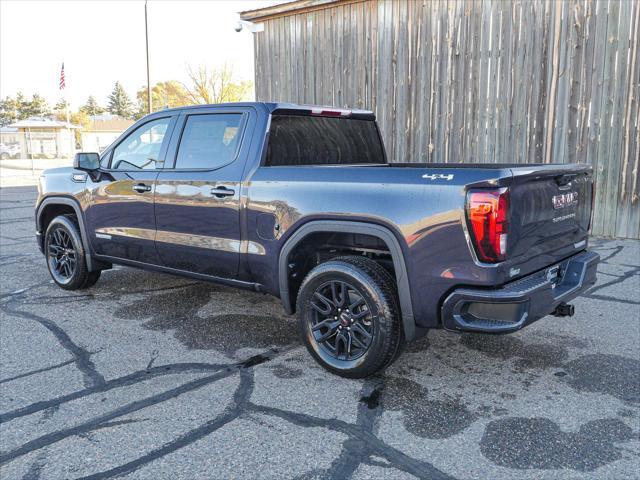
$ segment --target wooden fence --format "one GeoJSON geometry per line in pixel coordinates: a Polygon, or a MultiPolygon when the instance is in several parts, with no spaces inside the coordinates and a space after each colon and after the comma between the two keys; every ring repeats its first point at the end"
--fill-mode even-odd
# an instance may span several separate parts
{"type": "Polygon", "coordinates": [[[255,34],[256,92],[257,100],[320,104],[371,109],[376,112],[390,160],[402,162],[573,162],[593,164],[597,188],[593,234],[640,238],[639,122],[640,114],[640,52],[639,45],[640,0],[594,1],[581,0],[549,1],[451,0],[447,1],[345,0],[264,18],[250,18],[264,23],[264,32],[255,34]]]}

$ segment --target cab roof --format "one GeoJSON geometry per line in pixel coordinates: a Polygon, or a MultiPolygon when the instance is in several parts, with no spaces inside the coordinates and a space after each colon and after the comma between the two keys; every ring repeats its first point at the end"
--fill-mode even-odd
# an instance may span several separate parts
{"type": "Polygon", "coordinates": [[[266,109],[268,114],[310,115],[350,118],[356,118],[366,120],[375,120],[375,115],[372,111],[360,109],[351,109],[328,106],[273,102],[236,102],[232,103],[210,104],[185,106],[162,110],[156,113],[170,111],[186,111],[217,107],[256,107],[266,109]]]}

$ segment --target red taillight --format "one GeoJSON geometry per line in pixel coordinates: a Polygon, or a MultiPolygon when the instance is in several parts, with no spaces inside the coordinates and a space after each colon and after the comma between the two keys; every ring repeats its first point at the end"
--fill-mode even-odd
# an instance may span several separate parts
{"type": "Polygon", "coordinates": [[[508,192],[506,188],[491,190],[470,190],[467,194],[467,215],[470,233],[479,260],[493,263],[502,261],[506,258],[508,230],[509,229],[508,216],[509,201],[508,192]]]}

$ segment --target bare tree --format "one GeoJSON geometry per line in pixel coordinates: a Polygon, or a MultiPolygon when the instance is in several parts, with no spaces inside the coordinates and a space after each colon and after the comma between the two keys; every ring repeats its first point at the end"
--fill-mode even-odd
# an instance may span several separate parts
{"type": "Polygon", "coordinates": [[[188,73],[192,85],[184,85],[187,92],[193,103],[201,104],[222,103],[242,101],[247,99],[253,87],[253,83],[249,81],[237,81],[231,68],[225,64],[222,68],[218,68],[209,69],[205,66],[200,66],[195,70],[189,66],[188,73]]]}

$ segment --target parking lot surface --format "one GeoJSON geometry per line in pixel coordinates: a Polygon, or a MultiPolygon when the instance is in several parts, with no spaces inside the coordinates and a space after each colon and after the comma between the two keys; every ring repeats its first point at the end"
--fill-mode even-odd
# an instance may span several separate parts
{"type": "Polygon", "coordinates": [[[273,479],[304,478],[401,479],[420,478],[494,479],[639,478],[640,462],[640,241],[594,239],[591,246],[602,255],[598,284],[575,303],[576,315],[570,318],[548,317],[513,335],[493,336],[434,332],[412,345],[385,374],[362,381],[346,380],[327,373],[313,362],[298,338],[295,319],[284,314],[276,298],[165,275],[118,267],[104,273],[95,287],[81,292],[66,292],[53,285],[34,239],[34,186],[0,189],[0,479],[101,478],[189,479],[200,478],[273,479]]]}

